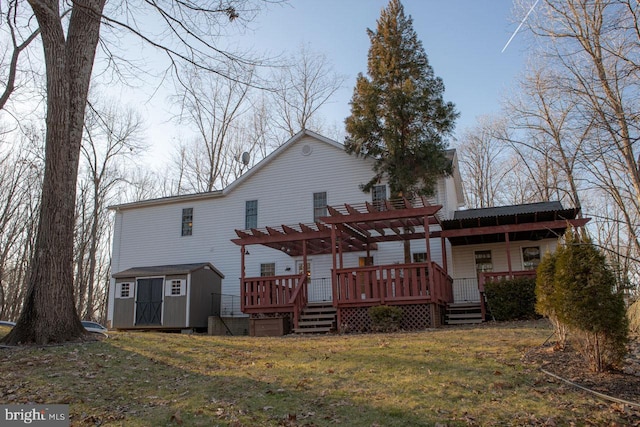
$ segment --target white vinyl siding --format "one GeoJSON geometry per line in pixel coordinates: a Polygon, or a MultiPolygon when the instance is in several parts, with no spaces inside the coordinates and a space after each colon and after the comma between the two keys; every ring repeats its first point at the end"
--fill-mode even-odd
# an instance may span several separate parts
{"type": "MultiPolygon", "coordinates": [[[[235,229],[245,230],[246,201],[259,200],[259,227],[274,226],[313,222],[313,211],[310,207],[310,195],[318,191],[319,182],[331,198],[330,205],[338,205],[346,203],[363,204],[373,196],[362,192],[360,186],[372,178],[372,160],[346,154],[342,146],[325,142],[308,135],[290,145],[280,148],[277,154],[258,166],[256,172],[248,171],[239,181],[223,192],[184,201],[177,197],[153,206],[139,206],[117,210],[113,247],[112,272],[119,272],[133,267],[201,262],[210,262],[225,275],[222,284],[222,294],[240,295],[240,248],[230,240],[237,238],[235,229]],[[180,218],[184,208],[192,208],[197,214],[197,231],[189,238],[175,239],[176,218],[180,218]],[[312,147],[309,154],[303,155],[304,145],[312,147]]],[[[275,263],[275,275],[292,274],[300,257],[292,258],[276,249],[253,245],[246,248],[251,254],[245,257],[245,276],[250,277],[260,276],[261,263],[275,263]]],[[[404,263],[402,242],[379,243],[379,250],[372,252],[377,264],[404,263]]],[[[332,255],[313,256],[313,278],[331,278],[332,255]]],[[[431,253],[435,262],[441,262],[441,239],[431,239],[431,253]]],[[[344,266],[357,265],[358,259],[364,253],[344,253],[344,266]]],[[[425,252],[425,241],[412,241],[411,252],[425,252]]]]}

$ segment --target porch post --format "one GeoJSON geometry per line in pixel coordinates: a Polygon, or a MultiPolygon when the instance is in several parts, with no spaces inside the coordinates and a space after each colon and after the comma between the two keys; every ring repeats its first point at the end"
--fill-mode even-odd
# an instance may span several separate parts
{"type": "Polygon", "coordinates": [[[332,223],[331,228],[332,255],[332,273],[331,277],[332,289],[332,298],[333,306],[337,308],[337,265],[336,242],[336,225],[332,223]]]}
{"type": "Polygon", "coordinates": [[[241,252],[241,275],[240,279],[241,283],[241,311],[243,311],[244,313],[245,305],[246,292],[245,287],[245,247],[246,246],[242,245],[240,246],[241,252]]]}
{"type": "Polygon", "coordinates": [[[430,238],[429,219],[428,215],[424,215],[424,224],[426,247],[426,251],[428,278],[428,287],[431,298],[434,298],[434,291],[435,293],[434,284],[434,279],[433,275],[431,254],[430,245],[430,238]]]}
{"type": "Polygon", "coordinates": [[[512,262],[511,257],[510,244],[509,233],[505,231],[505,238],[507,254],[508,270],[510,277],[512,274],[512,262]]]}
{"type": "Polygon", "coordinates": [[[446,242],[444,237],[441,237],[441,242],[442,258],[443,264],[442,266],[446,274],[447,273],[448,275],[448,266],[447,257],[446,246],[446,242]]]}

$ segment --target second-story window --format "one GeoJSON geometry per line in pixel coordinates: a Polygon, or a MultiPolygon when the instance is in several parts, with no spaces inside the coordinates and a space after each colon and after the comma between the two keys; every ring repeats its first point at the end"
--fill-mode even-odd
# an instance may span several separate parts
{"type": "Polygon", "coordinates": [[[387,199],[387,190],[386,185],[374,185],[371,190],[372,196],[372,201],[374,206],[379,210],[385,210],[385,202],[387,199]]]}
{"type": "Polygon", "coordinates": [[[252,200],[246,201],[245,212],[245,229],[257,228],[258,204],[258,200],[252,200]]]}
{"type": "Polygon", "coordinates": [[[314,214],[313,218],[314,222],[318,222],[321,217],[327,216],[327,192],[318,192],[313,194],[313,214],[314,214]]]}
{"type": "Polygon", "coordinates": [[[193,208],[184,208],[182,211],[182,236],[191,236],[193,228],[193,208]]]}

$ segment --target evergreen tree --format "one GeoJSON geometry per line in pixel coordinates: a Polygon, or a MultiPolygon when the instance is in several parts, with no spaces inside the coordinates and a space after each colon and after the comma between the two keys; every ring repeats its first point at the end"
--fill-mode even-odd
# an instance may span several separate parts
{"type": "Polygon", "coordinates": [[[377,31],[367,30],[371,43],[368,55],[368,78],[359,73],[351,102],[351,115],[345,120],[347,136],[345,145],[347,152],[375,158],[374,177],[362,187],[366,193],[385,176],[388,181],[392,197],[434,194],[437,178],[451,173],[451,164],[446,157],[445,150],[447,146],[446,138],[454,130],[454,122],[458,115],[452,103],[443,101],[444,84],[441,79],[435,76],[422,45],[412,26],[412,18],[405,16],[403,7],[399,0],[390,0],[377,22],[377,31]]]}
{"type": "Polygon", "coordinates": [[[545,257],[544,261],[539,265],[536,294],[538,299],[537,306],[540,313],[555,317],[556,321],[570,330],[576,337],[581,351],[594,371],[600,371],[618,365],[626,352],[625,344],[628,338],[628,321],[622,294],[618,289],[615,275],[606,263],[606,259],[586,236],[581,236],[568,230],[564,238],[564,243],[552,257],[545,257]]]}

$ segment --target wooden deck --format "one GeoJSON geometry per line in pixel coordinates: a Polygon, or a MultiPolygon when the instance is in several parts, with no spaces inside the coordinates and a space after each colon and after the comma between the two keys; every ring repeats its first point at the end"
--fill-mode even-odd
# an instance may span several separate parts
{"type": "Polygon", "coordinates": [[[438,264],[425,262],[421,263],[399,264],[337,269],[334,283],[333,294],[334,305],[339,308],[344,307],[366,307],[387,304],[391,305],[436,303],[445,304],[452,301],[452,280],[438,264]],[[429,279],[429,275],[433,276],[433,284],[429,279]]]}
{"type": "MultiPolygon", "coordinates": [[[[333,282],[333,306],[337,308],[369,307],[386,304],[391,305],[438,304],[443,306],[453,301],[452,280],[440,266],[433,262],[417,263],[345,268],[336,269],[333,282]]],[[[306,274],[244,278],[241,288],[241,307],[243,312],[249,314],[262,314],[291,313],[294,328],[298,328],[299,318],[308,301],[308,292],[306,274]]]]}

